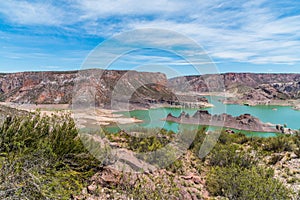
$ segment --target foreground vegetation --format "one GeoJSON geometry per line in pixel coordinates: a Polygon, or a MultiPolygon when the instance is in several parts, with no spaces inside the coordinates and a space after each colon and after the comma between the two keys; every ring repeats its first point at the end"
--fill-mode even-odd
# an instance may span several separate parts
{"type": "Polygon", "coordinates": [[[86,151],[79,138],[73,121],[68,114],[49,117],[41,115],[38,113],[20,117],[7,117],[0,129],[0,199],[69,199],[73,193],[79,193],[86,184],[86,180],[94,174],[99,169],[100,163],[95,159],[86,151]]]}
{"type": "MultiPolygon", "coordinates": [[[[240,134],[229,134],[222,131],[218,142],[208,156],[202,159],[197,156],[206,134],[204,128],[198,131],[193,142],[189,147],[188,151],[165,169],[161,169],[155,172],[135,174],[122,173],[105,167],[102,163],[89,154],[78,136],[78,132],[72,119],[68,114],[63,115],[43,116],[37,113],[16,117],[7,117],[0,129],[0,199],[84,199],[88,197],[106,199],[124,199],[128,198],[139,199],[194,199],[221,197],[232,199],[299,199],[299,192],[290,186],[299,184],[299,172],[287,172],[282,176],[286,182],[278,178],[278,172],[275,167],[284,159],[290,159],[299,160],[300,154],[300,135],[284,136],[273,138],[250,138],[240,134]]],[[[115,134],[104,133],[110,141],[125,149],[138,153],[155,151],[160,149],[172,141],[185,138],[192,134],[188,131],[178,135],[161,129],[158,135],[153,135],[146,137],[138,137],[122,132],[115,134]]],[[[143,156],[142,159],[153,165],[168,162],[152,156],[143,156]]],[[[173,156],[172,152],[168,152],[171,158],[173,156]]]]}

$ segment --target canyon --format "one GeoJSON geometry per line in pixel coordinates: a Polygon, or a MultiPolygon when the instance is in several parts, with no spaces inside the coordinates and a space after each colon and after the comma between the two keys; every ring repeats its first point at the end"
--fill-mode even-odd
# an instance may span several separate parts
{"type": "Polygon", "coordinates": [[[93,88],[95,91],[95,105],[101,105],[104,107],[109,108],[114,88],[117,84],[122,86],[123,91],[131,90],[134,84],[138,86],[131,96],[129,100],[131,104],[139,105],[142,107],[148,107],[149,103],[154,102],[162,102],[162,103],[175,101],[175,95],[166,87],[167,83],[167,79],[165,75],[161,73],[154,73],[130,71],[125,71],[93,69],[89,70],[62,72],[25,72],[5,74],[0,74],[0,101],[24,104],[72,104],[72,98],[77,94],[84,94],[93,88]]]}
{"type": "Polygon", "coordinates": [[[222,96],[226,95],[228,98],[223,102],[227,103],[255,105],[261,104],[266,105],[270,104],[277,105],[291,105],[297,107],[295,103],[300,97],[300,74],[283,74],[261,73],[227,73],[223,74],[212,74],[196,76],[186,76],[173,78],[169,80],[169,86],[176,91],[180,92],[213,93],[222,96]],[[286,101],[290,99],[290,103],[286,101]]]}
{"type": "Polygon", "coordinates": [[[83,85],[96,88],[97,104],[103,104],[107,106],[111,102],[112,92],[117,85],[122,85],[124,90],[131,90],[136,88],[129,101],[134,104],[140,104],[147,107],[152,103],[179,103],[180,101],[205,102],[205,99],[200,99],[186,94],[191,92],[198,93],[221,93],[226,92],[233,95],[228,97],[228,101],[237,103],[251,101],[254,105],[259,103],[266,104],[278,100],[298,100],[300,97],[300,74],[270,74],[236,73],[213,74],[194,76],[185,76],[168,79],[165,74],[161,73],[143,72],[119,70],[108,70],[93,69],[89,70],[60,72],[22,72],[16,73],[0,74],[0,101],[20,103],[45,104],[71,104],[75,86],[80,87],[83,85]],[[92,78],[86,78],[89,74],[92,78]],[[101,74],[101,78],[96,76],[101,74]],[[180,92],[184,94],[180,96],[180,92]]]}

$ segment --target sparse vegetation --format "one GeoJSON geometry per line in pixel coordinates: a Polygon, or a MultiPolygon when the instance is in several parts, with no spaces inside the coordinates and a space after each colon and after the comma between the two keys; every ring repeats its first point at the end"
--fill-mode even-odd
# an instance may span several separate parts
{"type": "Polygon", "coordinates": [[[0,129],[0,166],[1,170],[0,175],[0,199],[69,199],[70,195],[81,191],[82,187],[87,184],[86,181],[90,176],[94,174],[99,167],[99,162],[92,157],[85,149],[78,137],[76,128],[74,123],[69,114],[60,116],[60,115],[50,117],[42,116],[38,113],[20,117],[7,117],[0,129]]]}
{"type": "MultiPolygon", "coordinates": [[[[81,193],[82,199],[90,196],[110,198],[159,199],[178,199],[195,197],[202,198],[204,191],[208,191],[209,197],[220,196],[232,199],[284,199],[297,198],[298,193],[288,188],[286,184],[296,184],[298,180],[293,171],[286,171],[280,176],[286,180],[285,184],[275,177],[273,167],[285,157],[294,153],[299,157],[299,135],[291,136],[283,136],[275,138],[250,138],[240,134],[228,134],[222,131],[218,142],[208,156],[202,159],[198,157],[199,150],[206,136],[205,127],[194,133],[187,131],[177,134],[163,130],[151,130],[143,137],[137,137],[133,134],[128,134],[123,131],[115,134],[94,132],[90,134],[102,137],[106,136],[111,141],[136,153],[157,152],[151,156],[142,153],[141,159],[151,164],[163,165],[171,161],[159,154],[169,155],[168,159],[174,159],[174,151],[169,148],[162,149],[172,141],[181,140],[183,145],[189,145],[187,152],[164,169],[151,173],[132,174],[115,172],[117,177],[116,182],[110,183],[91,181],[91,177],[104,170],[102,163],[89,154],[80,140],[73,119],[67,114],[63,115],[43,116],[38,113],[6,118],[0,129],[0,199],[68,199],[81,193]],[[92,191],[81,192],[91,183],[96,185],[96,189],[92,191]],[[206,184],[202,183],[201,179],[206,180],[206,184]],[[157,134],[149,134],[153,131],[157,134]],[[269,157],[267,161],[263,159],[269,157]]],[[[135,135],[144,130],[134,130],[135,135]]],[[[90,145],[98,146],[92,142],[90,145]]],[[[100,154],[99,158],[105,156],[100,154]]]]}
{"type": "Polygon", "coordinates": [[[275,199],[291,199],[291,192],[284,187],[282,183],[272,177],[274,176],[272,170],[254,166],[250,168],[245,168],[238,165],[232,164],[234,165],[223,167],[213,167],[210,172],[207,179],[207,186],[210,193],[215,196],[223,196],[232,199],[240,200],[245,199],[258,199],[262,200],[275,199]]]}

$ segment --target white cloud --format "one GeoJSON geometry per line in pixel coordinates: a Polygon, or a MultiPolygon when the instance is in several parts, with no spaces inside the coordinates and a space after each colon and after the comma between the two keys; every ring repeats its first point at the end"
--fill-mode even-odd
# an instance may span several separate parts
{"type": "Polygon", "coordinates": [[[214,58],[227,59],[245,62],[270,64],[275,63],[292,63],[299,62],[297,58],[300,51],[300,43],[299,38],[300,28],[300,24],[299,16],[282,19],[272,19],[267,22],[265,16],[261,18],[254,19],[256,20],[256,29],[252,21],[238,29],[230,29],[226,28],[212,27],[208,24],[202,25],[195,22],[179,23],[172,21],[164,21],[160,20],[148,22],[136,23],[131,23],[131,28],[138,28],[161,27],[183,33],[199,42],[214,58]]]}
{"type": "Polygon", "coordinates": [[[81,19],[89,19],[102,18],[114,16],[119,15],[147,15],[160,14],[164,13],[166,14],[170,13],[174,14],[176,12],[182,12],[185,7],[187,3],[183,1],[179,1],[173,0],[175,1],[161,0],[144,1],[136,0],[115,0],[117,1],[105,0],[98,1],[90,0],[77,0],[77,4],[72,5],[76,8],[82,11],[83,15],[80,15],[81,19]]]}
{"type": "MultiPolygon", "coordinates": [[[[103,37],[108,37],[117,33],[138,28],[159,28],[172,30],[184,34],[198,42],[213,58],[231,61],[268,64],[281,63],[289,63],[287,64],[299,63],[300,41],[300,13],[295,13],[291,16],[287,15],[282,18],[284,9],[277,9],[275,3],[264,0],[241,1],[231,0],[226,1],[220,0],[205,1],[153,0],[149,1],[133,0],[117,0],[113,1],[107,0],[96,1],[92,0],[85,0],[67,1],[62,5],[48,1],[41,3],[25,1],[6,0],[0,3],[0,11],[6,18],[15,23],[27,25],[50,25],[61,26],[69,31],[76,30],[76,35],[80,32],[103,37]]],[[[157,43],[161,45],[177,45],[186,42],[174,38],[174,41],[168,40],[155,40],[156,34],[150,34],[148,42],[157,43]]],[[[286,4],[290,3],[292,8],[295,2],[286,0],[286,4]]],[[[200,52],[190,52],[196,54],[200,52]]]]}
{"type": "Polygon", "coordinates": [[[0,3],[0,13],[13,23],[29,25],[57,25],[64,24],[64,20],[65,14],[64,10],[54,6],[48,2],[42,3],[24,1],[9,0],[5,0],[0,3]]]}

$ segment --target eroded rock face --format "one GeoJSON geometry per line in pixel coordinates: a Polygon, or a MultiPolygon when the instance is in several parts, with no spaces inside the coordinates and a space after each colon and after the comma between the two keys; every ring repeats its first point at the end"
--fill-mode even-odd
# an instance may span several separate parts
{"type": "Polygon", "coordinates": [[[71,104],[74,91],[82,94],[92,87],[96,92],[96,105],[109,106],[111,101],[113,91],[117,85],[122,86],[125,92],[136,84],[137,87],[135,92],[130,96],[130,103],[146,106],[150,103],[155,102],[171,102],[176,100],[176,98],[172,92],[166,87],[167,83],[167,79],[165,75],[161,73],[151,73],[145,72],[109,70],[104,71],[99,69],[93,69],[93,70],[61,72],[29,72],[5,74],[0,74],[0,101],[20,103],[56,104],[71,104]],[[101,74],[101,76],[96,76],[101,74]]]}
{"type": "MultiPolygon", "coordinates": [[[[128,101],[138,107],[149,108],[150,104],[163,103],[195,107],[204,107],[207,100],[198,98],[197,96],[174,95],[173,92],[222,92],[227,91],[236,95],[238,101],[228,99],[230,103],[250,102],[267,104],[272,100],[300,99],[300,74],[262,74],[240,73],[231,73],[211,75],[195,76],[179,77],[167,80],[166,75],[159,73],[153,73],[130,71],[109,70],[105,71],[99,70],[72,71],[66,72],[29,72],[5,74],[0,74],[0,101],[20,103],[57,104],[71,104],[74,93],[74,86],[79,85],[80,94],[84,94],[87,92],[86,87],[93,87],[96,91],[96,105],[109,108],[112,96],[116,86],[122,86],[121,91],[129,91],[135,87],[135,91],[128,101]],[[92,75],[87,81],[84,77],[77,76],[79,71],[82,76],[86,73],[92,75]],[[97,74],[101,74],[101,78],[97,77],[97,74]]],[[[120,97],[119,101],[127,103],[128,99],[122,100],[120,97]]]]}
{"type": "Polygon", "coordinates": [[[226,114],[215,115],[211,115],[208,111],[204,110],[199,110],[192,116],[190,116],[184,112],[183,112],[177,117],[173,116],[172,114],[168,114],[166,120],[169,121],[180,123],[200,125],[208,125],[215,126],[232,128],[240,130],[254,131],[263,132],[282,132],[268,124],[261,122],[258,118],[254,117],[249,114],[244,114],[237,117],[234,117],[230,115],[226,114]]]}
{"type": "Polygon", "coordinates": [[[76,71],[72,72],[25,72],[21,73],[1,74],[0,77],[0,90],[3,92],[0,92],[0,100],[3,101],[19,103],[69,103],[71,99],[74,82],[74,80],[76,77],[76,71]]]}
{"type": "Polygon", "coordinates": [[[210,75],[195,76],[177,77],[169,80],[169,86],[176,89],[176,91],[187,92],[187,91],[202,92],[222,92],[226,91],[240,95],[242,96],[238,97],[245,100],[253,99],[252,100],[266,101],[272,99],[284,100],[287,99],[300,99],[300,74],[271,74],[237,73],[226,73],[217,75],[214,74],[210,75]]]}
{"type": "Polygon", "coordinates": [[[105,71],[97,69],[99,70],[91,70],[81,71],[76,81],[76,86],[74,96],[76,100],[75,104],[83,105],[91,103],[101,107],[117,110],[127,110],[128,103],[137,107],[147,108],[152,103],[159,103],[172,102],[176,100],[176,98],[172,91],[167,88],[167,79],[164,73],[155,73],[131,71],[105,70],[105,71]],[[90,99],[93,102],[89,102],[90,99]]]}

